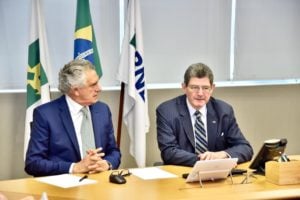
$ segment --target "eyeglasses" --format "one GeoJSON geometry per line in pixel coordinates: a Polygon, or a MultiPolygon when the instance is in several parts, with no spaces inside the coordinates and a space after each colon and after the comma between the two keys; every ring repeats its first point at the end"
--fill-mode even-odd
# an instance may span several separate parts
{"type": "Polygon", "coordinates": [[[131,172],[127,169],[123,169],[125,170],[117,170],[112,172],[111,175],[116,175],[123,176],[124,177],[132,175],[131,174],[131,172]]]}
{"type": "Polygon", "coordinates": [[[198,93],[201,89],[203,93],[208,93],[210,92],[212,88],[209,86],[204,86],[192,85],[188,85],[188,87],[191,91],[195,93],[197,92],[198,93]]]}

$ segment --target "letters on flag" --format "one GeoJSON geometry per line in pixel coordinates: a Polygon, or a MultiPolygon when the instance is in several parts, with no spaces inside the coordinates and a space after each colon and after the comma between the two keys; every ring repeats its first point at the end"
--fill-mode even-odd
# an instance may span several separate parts
{"type": "Polygon", "coordinates": [[[30,137],[31,126],[33,111],[36,107],[42,104],[50,101],[50,87],[49,83],[50,65],[48,49],[44,20],[42,9],[40,2],[40,0],[32,0],[31,23],[30,44],[29,42],[28,55],[27,80],[27,106],[25,124],[24,149],[24,157],[25,157],[30,137]]]}
{"type": "Polygon", "coordinates": [[[125,33],[122,46],[122,50],[120,63],[117,76],[117,79],[125,84],[124,93],[124,106],[123,119],[130,137],[130,153],[135,159],[138,167],[145,167],[146,155],[146,134],[149,129],[148,103],[145,73],[143,43],[139,0],[129,0],[128,10],[125,27],[125,33]]]}
{"type": "Polygon", "coordinates": [[[89,0],[77,0],[76,26],[75,30],[74,53],[74,59],[84,59],[88,60],[92,63],[93,63],[96,69],[96,71],[99,77],[103,76],[102,75],[102,71],[100,59],[98,53],[93,25],[92,24],[92,20],[90,12],[89,0]]]}

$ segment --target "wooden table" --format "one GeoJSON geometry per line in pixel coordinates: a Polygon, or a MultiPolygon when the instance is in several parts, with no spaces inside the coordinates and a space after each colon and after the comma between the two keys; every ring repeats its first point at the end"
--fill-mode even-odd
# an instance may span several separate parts
{"type": "MultiPolygon", "coordinates": [[[[41,193],[46,192],[49,200],[83,199],[92,200],[97,200],[101,199],[110,200],[164,200],[199,199],[203,200],[208,199],[212,200],[219,199],[269,199],[300,198],[300,185],[289,185],[281,186],[270,183],[266,181],[264,176],[256,175],[249,178],[249,184],[241,184],[245,177],[245,175],[233,176],[233,185],[230,179],[215,181],[210,181],[204,182],[204,186],[202,189],[199,183],[186,183],[181,174],[190,172],[191,168],[179,166],[166,165],[159,168],[177,175],[179,177],[166,179],[144,180],[133,175],[126,177],[128,183],[121,185],[113,184],[109,182],[110,171],[92,175],[89,175],[89,179],[93,179],[99,181],[95,184],[87,185],[65,189],[39,182],[33,178],[29,178],[12,180],[0,181],[0,191],[10,199],[19,199],[26,196],[31,195],[40,200],[41,193]]],[[[243,167],[246,165],[240,165],[239,168],[243,167]]]]}

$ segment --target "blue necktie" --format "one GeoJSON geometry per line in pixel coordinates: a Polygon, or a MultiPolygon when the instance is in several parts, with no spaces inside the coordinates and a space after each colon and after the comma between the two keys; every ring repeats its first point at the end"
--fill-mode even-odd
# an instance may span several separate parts
{"type": "Polygon", "coordinates": [[[195,112],[196,119],[194,127],[195,131],[195,149],[196,153],[203,153],[207,151],[207,146],[206,132],[205,130],[203,121],[201,119],[201,113],[198,111],[195,112]]]}
{"type": "Polygon", "coordinates": [[[81,110],[82,114],[81,132],[82,148],[83,158],[86,154],[87,150],[94,149],[95,149],[95,141],[94,136],[92,123],[89,111],[88,111],[87,107],[83,107],[81,110]]]}

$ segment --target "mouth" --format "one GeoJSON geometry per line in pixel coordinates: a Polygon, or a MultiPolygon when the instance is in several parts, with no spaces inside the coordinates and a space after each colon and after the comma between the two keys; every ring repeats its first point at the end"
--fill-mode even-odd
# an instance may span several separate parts
{"type": "Polygon", "coordinates": [[[195,98],[196,101],[205,101],[205,98],[195,98]]]}

